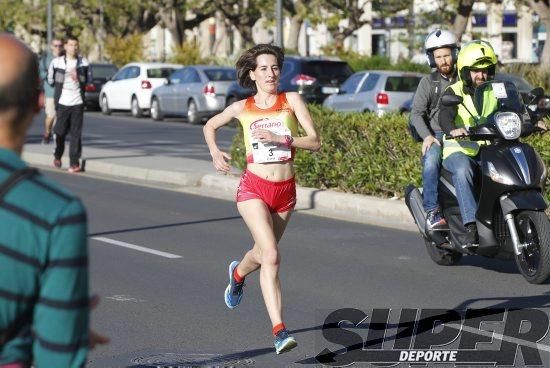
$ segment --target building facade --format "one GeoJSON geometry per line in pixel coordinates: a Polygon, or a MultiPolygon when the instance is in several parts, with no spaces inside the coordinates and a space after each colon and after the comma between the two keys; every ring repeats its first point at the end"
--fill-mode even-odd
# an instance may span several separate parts
{"type": "MultiPolygon", "coordinates": [[[[513,0],[508,0],[501,3],[476,2],[461,42],[479,38],[487,40],[492,44],[501,61],[505,63],[514,61],[531,63],[537,62],[547,37],[547,32],[540,24],[536,15],[527,6],[517,6],[513,0]]],[[[435,0],[415,0],[413,13],[415,20],[413,40],[409,40],[410,33],[407,27],[410,11],[406,10],[386,18],[381,17],[372,8],[371,1],[364,1],[364,18],[369,22],[344,41],[346,48],[367,56],[376,55],[388,56],[393,62],[403,58],[409,59],[409,43],[414,45],[413,61],[421,63],[426,62],[422,47],[424,38],[432,29],[450,26],[443,24],[422,24],[421,13],[435,9],[442,4],[435,0]]],[[[219,15],[205,21],[197,28],[187,33],[187,40],[194,40],[199,47],[203,56],[212,56],[232,60],[242,51],[243,44],[238,31],[219,15]]],[[[298,52],[302,55],[321,55],[323,47],[330,45],[333,41],[324,24],[312,25],[306,20],[301,27],[298,46],[298,52]]],[[[145,38],[148,58],[152,60],[164,60],[171,54],[173,43],[169,33],[157,25],[145,38]]],[[[253,28],[253,36],[256,43],[273,42],[276,31],[273,27],[266,25],[266,20],[259,20],[253,28]]],[[[287,39],[290,26],[290,19],[284,19],[284,38],[287,39]]]]}

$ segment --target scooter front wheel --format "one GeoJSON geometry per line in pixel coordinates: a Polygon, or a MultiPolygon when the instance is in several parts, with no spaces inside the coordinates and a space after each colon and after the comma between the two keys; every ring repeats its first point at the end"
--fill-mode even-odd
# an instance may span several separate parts
{"type": "Polygon", "coordinates": [[[521,273],[529,283],[540,284],[545,282],[550,276],[550,222],[544,211],[530,211],[526,210],[518,213],[515,219],[516,226],[520,244],[522,244],[520,255],[515,256],[516,263],[521,273]]]}
{"type": "Polygon", "coordinates": [[[451,250],[443,249],[437,246],[432,242],[425,239],[425,243],[428,254],[433,261],[438,265],[449,266],[457,264],[462,258],[462,254],[456,251],[451,250]]]}

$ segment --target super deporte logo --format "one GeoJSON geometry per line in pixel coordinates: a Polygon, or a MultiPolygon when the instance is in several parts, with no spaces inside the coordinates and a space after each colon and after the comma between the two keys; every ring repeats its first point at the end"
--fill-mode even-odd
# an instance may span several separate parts
{"type": "Polygon", "coordinates": [[[346,366],[356,363],[364,363],[358,366],[395,366],[401,364],[407,365],[434,366],[445,364],[445,366],[508,367],[549,367],[550,348],[548,332],[549,328],[549,314],[544,309],[469,309],[462,311],[442,309],[403,309],[375,308],[367,312],[358,309],[346,308],[330,312],[324,322],[322,329],[322,339],[318,339],[317,348],[322,350],[314,357],[317,362],[330,366],[346,366]]]}

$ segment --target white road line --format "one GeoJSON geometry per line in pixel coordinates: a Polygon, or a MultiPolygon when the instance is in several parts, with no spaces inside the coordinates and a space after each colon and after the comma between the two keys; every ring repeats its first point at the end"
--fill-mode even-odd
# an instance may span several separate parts
{"type": "Polygon", "coordinates": [[[182,258],[182,256],[177,255],[152,249],[132,244],[103,237],[92,237],[91,239],[115,245],[132,249],[143,252],[152,254],[171,259],[182,258]]]}

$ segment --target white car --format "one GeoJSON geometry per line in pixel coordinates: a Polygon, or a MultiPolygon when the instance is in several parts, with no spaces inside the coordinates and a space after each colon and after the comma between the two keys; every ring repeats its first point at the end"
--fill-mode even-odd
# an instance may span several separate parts
{"type": "Polygon", "coordinates": [[[132,116],[137,117],[141,117],[144,111],[150,110],[151,93],[154,88],[161,86],[174,70],[183,67],[178,64],[156,63],[131,63],[124,66],[114,75],[112,79],[103,85],[100,94],[100,104],[102,112],[107,115],[113,110],[120,110],[131,111],[132,116]]]}

